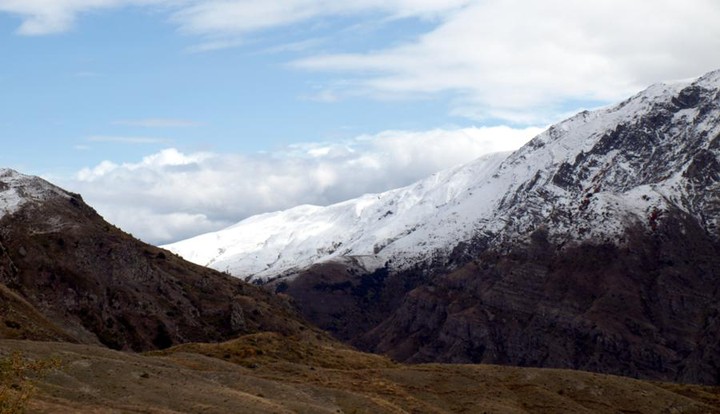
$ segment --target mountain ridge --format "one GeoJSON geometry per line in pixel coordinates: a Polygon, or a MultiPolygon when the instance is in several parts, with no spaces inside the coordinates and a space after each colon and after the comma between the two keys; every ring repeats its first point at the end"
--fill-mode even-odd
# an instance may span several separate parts
{"type": "MultiPolygon", "coordinates": [[[[675,105],[680,109],[673,114],[677,121],[693,122],[695,116],[709,116],[693,106],[701,90],[716,90],[720,84],[720,70],[695,79],[656,84],[619,104],[591,112],[585,111],[549,128],[514,153],[488,155],[470,163],[441,172],[404,188],[366,196],[325,207],[301,206],[285,211],[250,217],[226,229],[163,246],[194,262],[216,268],[247,280],[266,281],[271,278],[291,275],[313,264],[346,256],[365,258],[369,272],[389,262],[392,268],[401,269],[418,262],[441,261],[450,256],[455,248],[483,234],[489,243],[501,244],[503,238],[513,240],[527,233],[539,217],[555,222],[550,235],[562,237],[574,242],[616,236],[628,225],[638,222],[649,224],[648,217],[670,206],[686,208],[681,198],[686,196],[678,186],[687,160],[681,165],[675,164],[676,177],[664,177],[667,185],[654,185],[661,181],[658,172],[653,176],[656,180],[646,180],[643,187],[622,182],[622,176],[637,168],[628,156],[607,151],[593,160],[595,170],[605,168],[604,176],[594,175],[595,182],[571,183],[573,177],[565,177],[575,164],[585,162],[597,145],[612,146],[613,134],[622,135],[617,126],[632,123],[640,114],[654,111],[664,105],[675,105]],[[599,219],[603,225],[580,227],[552,215],[546,210],[557,206],[568,211],[580,209],[586,220],[599,219]],[[532,199],[522,194],[537,186],[549,193],[532,199]],[[519,205],[538,210],[524,217],[513,210],[519,205]],[[367,215],[368,206],[376,210],[367,215]],[[604,180],[605,188],[597,183],[604,180]]],[[[719,126],[715,123],[707,133],[717,133],[719,126]]],[[[716,217],[707,225],[717,227],[716,217]]],[[[588,178],[593,172],[584,171],[588,178]]]]}

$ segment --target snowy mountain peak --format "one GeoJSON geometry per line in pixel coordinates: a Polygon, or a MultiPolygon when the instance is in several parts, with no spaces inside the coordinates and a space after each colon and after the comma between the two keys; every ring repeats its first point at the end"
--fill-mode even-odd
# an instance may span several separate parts
{"type": "Polygon", "coordinates": [[[26,175],[20,173],[12,169],[6,168],[0,168],[0,218],[7,215],[17,212],[20,208],[29,203],[45,201],[55,196],[61,196],[69,198],[69,194],[57,187],[38,177],[26,175]]]}
{"type": "Polygon", "coordinates": [[[224,230],[165,246],[192,261],[226,271],[240,277],[264,280],[275,276],[288,275],[313,263],[345,257],[362,257],[369,267],[389,263],[394,269],[421,263],[444,263],[466,250],[523,242],[538,228],[547,228],[549,237],[561,245],[588,240],[612,240],[622,244],[625,228],[638,225],[651,228],[664,212],[677,210],[696,217],[709,232],[717,232],[720,203],[716,194],[720,194],[720,70],[693,80],[659,83],[617,105],[591,112],[585,111],[549,128],[513,154],[494,154],[440,173],[407,187],[379,194],[368,195],[327,207],[303,206],[285,211],[252,217],[224,230]]]}

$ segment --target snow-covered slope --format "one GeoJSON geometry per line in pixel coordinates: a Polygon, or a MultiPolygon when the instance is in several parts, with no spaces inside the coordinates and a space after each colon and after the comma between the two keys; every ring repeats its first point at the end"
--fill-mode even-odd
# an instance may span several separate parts
{"type": "Polygon", "coordinates": [[[546,229],[549,237],[562,244],[590,239],[622,241],[624,230],[633,224],[651,227],[664,212],[677,209],[696,216],[709,231],[718,231],[718,183],[702,181],[720,170],[717,151],[720,146],[720,72],[713,72],[696,80],[657,84],[620,104],[593,112],[583,112],[550,128],[515,153],[489,155],[463,166],[442,172],[408,187],[352,200],[326,207],[302,206],[285,211],[252,217],[226,229],[165,246],[189,260],[243,277],[261,280],[294,272],[317,262],[348,257],[358,259],[370,269],[388,262],[396,269],[424,262],[441,263],[462,248],[523,242],[534,230],[546,229]]]}
{"type": "MultiPolygon", "coordinates": [[[[494,200],[473,192],[478,177],[490,177],[508,154],[499,153],[483,157],[466,165],[441,172],[410,186],[378,194],[370,194],[351,200],[325,207],[305,205],[283,211],[254,216],[224,230],[203,235],[164,247],[179,254],[188,260],[222,270],[241,277],[265,278],[309,266],[317,261],[351,255],[370,268],[383,265],[389,258],[404,254],[427,252],[454,242],[458,237],[469,236],[469,229],[462,228],[468,217],[481,210],[479,203],[489,210],[494,200]],[[460,211],[449,214],[442,214],[470,197],[476,201],[462,205],[472,206],[471,211],[460,211]],[[442,221],[432,226],[422,226],[436,217],[442,217],[442,221]],[[453,224],[457,231],[447,231],[453,224]],[[409,238],[418,242],[405,242],[409,238]]],[[[485,192],[489,194],[499,194],[494,190],[485,192]]]]}
{"type": "Polygon", "coordinates": [[[28,203],[45,201],[51,197],[60,195],[69,198],[69,195],[57,187],[37,177],[25,175],[11,169],[4,168],[0,168],[0,218],[6,215],[14,213],[28,203]]]}

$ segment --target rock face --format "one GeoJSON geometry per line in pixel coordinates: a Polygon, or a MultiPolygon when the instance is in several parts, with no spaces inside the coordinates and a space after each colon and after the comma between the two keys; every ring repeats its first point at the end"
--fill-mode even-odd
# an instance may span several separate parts
{"type": "Polygon", "coordinates": [[[437,213],[445,216],[419,223],[417,232],[430,238],[443,227],[422,231],[434,222],[448,224],[445,230],[456,236],[455,242],[419,256],[388,257],[384,274],[358,271],[351,266],[333,269],[330,263],[318,264],[297,274],[294,279],[279,285],[296,299],[306,317],[363,349],[386,353],[401,361],[479,362],[579,369],[664,380],[720,385],[720,232],[720,72],[713,72],[691,82],[656,85],[616,106],[594,112],[583,112],[553,127],[504,160],[490,175],[479,175],[472,192],[490,189],[503,190],[455,200],[458,206],[437,213]],[[454,221],[446,218],[475,207],[478,212],[454,221]],[[456,227],[461,221],[469,233],[456,227]]]}
{"type": "Polygon", "coordinates": [[[678,218],[661,222],[653,233],[629,230],[627,243],[621,247],[611,243],[595,244],[588,243],[561,250],[547,241],[545,233],[537,232],[531,244],[500,255],[487,251],[468,264],[450,273],[435,277],[409,291],[390,316],[368,332],[354,337],[355,343],[366,349],[387,353],[400,360],[415,362],[497,363],[524,366],[562,367],[654,379],[712,384],[720,383],[720,343],[720,305],[718,291],[720,284],[720,246],[693,223],[678,218]]]}
{"type": "Polygon", "coordinates": [[[7,338],[61,340],[85,343],[101,343],[111,348],[138,351],[161,348],[190,341],[221,341],[246,333],[265,331],[293,332],[303,326],[285,300],[226,275],[186,262],[169,252],[140,242],[106,222],[76,194],[66,192],[38,178],[26,176],[10,170],[0,172],[0,209],[4,214],[0,216],[0,294],[7,298],[0,307],[0,335],[7,338]]]}

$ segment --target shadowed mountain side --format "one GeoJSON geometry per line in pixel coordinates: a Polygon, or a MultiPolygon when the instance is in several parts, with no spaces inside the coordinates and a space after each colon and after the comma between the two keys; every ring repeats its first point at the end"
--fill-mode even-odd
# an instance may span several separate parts
{"type": "Polygon", "coordinates": [[[75,342],[74,338],[70,336],[40,313],[29,303],[17,294],[4,285],[0,284],[0,338],[44,340],[75,342]]]}
{"type": "Polygon", "coordinates": [[[28,202],[17,211],[0,217],[0,295],[10,299],[0,304],[0,317],[5,325],[0,327],[0,334],[7,338],[23,338],[49,340],[66,340],[83,343],[102,344],[115,349],[139,351],[169,347],[175,344],[193,341],[209,342],[226,340],[242,334],[263,331],[291,333],[307,328],[286,300],[224,274],[185,261],[169,252],[143,243],[107,223],[77,195],[66,193],[36,178],[27,178],[28,182],[54,189],[54,193],[41,202],[28,202]]]}
{"type": "Polygon", "coordinates": [[[95,346],[0,340],[1,353],[22,350],[27,358],[55,358],[61,360],[62,368],[50,372],[38,381],[38,391],[28,407],[33,413],[75,413],[136,412],[159,413],[385,413],[616,413],[620,412],[645,413],[675,412],[712,414],[720,412],[720,392],[719,388],[644,382],[627,378],[563,370],[522,368],[485,365],[397,365],[381,357],[359,353],[329,342],[290,339],[270,334],[260,334],[221,344],[190,344],[145,356],[118,352],[95,346]]]}
{"type": "Polygon", "coordinates": [[[429,277],[421,269],[395,274],[381,271],[358,276],[353,268],[343,268],[335,264],[316,265],[292,281],[277,287],[292,296],[307,318],[361,349],[386,354],[400,361],[421,362],[486,363],[577,369],[658,380],[713,384],[720,383],[720,348],[716,340],[720,335],[720,273],[720,246],[689,218],[677,213],[658,220],[653,231],[639,228],[627,230],[628,243],[623,248],[611,243],[582,245],[561,248],[547,241],[545,230],[535,231],[528,244],[511,246],[508,252],[485,251],[469,263],[448,274],[429,277]]]}

